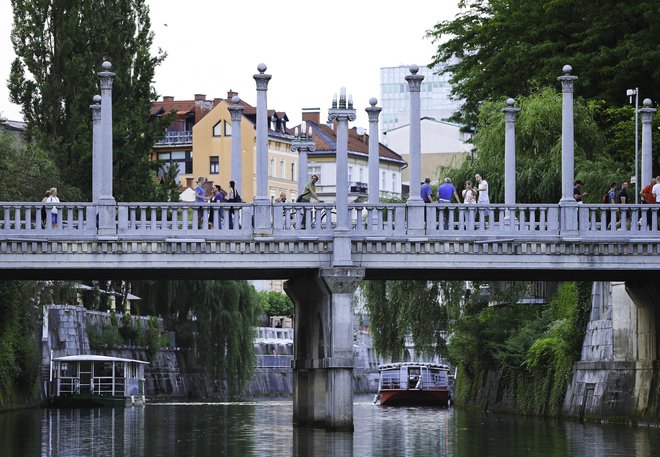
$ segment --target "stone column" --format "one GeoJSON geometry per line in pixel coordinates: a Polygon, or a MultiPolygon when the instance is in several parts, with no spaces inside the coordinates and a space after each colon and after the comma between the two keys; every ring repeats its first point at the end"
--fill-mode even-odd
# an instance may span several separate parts
{"type": "Polygon", "coordinates": [[[294,138],[290,150],[293,152],[298,152],[299,157],[298,176],[298,195],[302,195],[305,186],[307,182],[307,177],[308,159],[307,154],[316,150],[316,144],[312,138],[313,132],[311,126],[308,127],[303,120],[299,131],[298,127],[295,129],[294,138]]]}
{"type": "Polygon", "coordinates": [[[410,168],[409,197],[407,202],[408,208],[408,235],[423,235],[425,231],[424,203],[420,196],[421,182],[421,124],[420,99],[421,83],[425,76],[417,74],[419,70],[418,65],[412,65],[409,69],[411,74],[406,76],[405,78],[409,85],[410,97],[410,135],[409,152],[410,168]]]}
{"type": "Polygon", "coordinates": [[[294,303],[294,395],[294,422],[300,425],[320,426],[334,430],[353,431],[353,295],[364,275],[364,269],[337,268],[325,270],[285,282],[285,291],[294,303]]]}
{"type": "Polygon", "coordinates": [[[231,102],[233,103],[227,107],[230,113],[232,122],[231,165],[231,179],[234,180],[237,191],[241,196],[243,191],[242,186],[242,140],[241,123],[244,107],[239,105],[240,99],[238,96],[233,96],[231,102]]]}
{"type": "Polygon", "coordinates": [[[650,99],[643,99],[643,104],[644,108],[639,109],[642,121],[642,156],[641,160],[642,166],[641,188],[647,185],[653,176],[652,167],[652,119],[653,115],[657,110],[651,107],[652,103],[650,99]]]}
{"type": "Polygon", "coordinates": [[[379,203],[379,151],[378,128],[379,115],[382,110],[381,106],[376,108],[377,100],[375,97],[369,100],[370,107],[365,109],[368,115],[369,123],[369,153],[368,164],[369,170],[368,199],[369,203],[373,205],[379,203]]]}
{"type": "Polygon", "coordinates": [[[98,203],[100,195],[100,182],[102,178],[101,167],[101,150],[102,146],[101,139],[101,97],[98,95],[94,95],[93,100],[94,104],[90,105],[92,112],[92,159],[93,164],[92,175],[92,201],[98,203]]]}
{"type": "Polygon", "coordinates": [[[514,108],[515,100],[509,97],[506,102],[508,106],[502,110],[505,116],[505,204],[513,206],[516,202],[516,173],[515,128],[516,118],[521,108],[514,108]]]}
{"type": "Polygon", "coordinates": [[[102,100],[101,105],[101,158],[99,168],[100,173],[99,188],[98,233],[99,236],[116,236],[116,202],[113,196],[113,133],[112,110],[112,87],[115,74],[109,70],[113,67],[110,62],[106,61],[102,65],[103,71],[97,73],[100,79],[101,95],[102,100]]]}
{"type": "Polygon", "coordinates": [[[254,198],[254,210],[255,212],[254,223],[255,236],[270,236],[272,232],[270,213],[271,204],[268,195],[268,126],[267,103],[267,91],[268,85],[271,75],[265,73],[267,66],[261,62],[257,68],[259,72],[253,76],[256,82],[257,91],[256,144],[256,165],[257,185],[256,194],[254,198]]]}
{"type": "Polygon", "coordinates": [[[337,121],[336,162],[336,225],[333,244],[333,266],[352,266],[348,203],[348,121],[356,120],[356,112],[353,108],[352,97],[347,100],[345,90],[342,86],[338,105],[335,97],[332,103],[332,107],[328,112],[328,118],[329,122],[337,121]]]}
{"type": "Polygon", "coordinates": [[[559,203],[560,207],[561,222],[560,226],[561,236],[573,236],[577,235],[578,227],[578,208],[577,203],[573,197],[574,175],[574,136],[573,113],[573,97],[574,83],[579,77],[570,75],[572,68],[570,65],[565,65],[562,70],[564,71],[564,75],[557,78],[561,83],[562,87],[562,197],[559,203]]]}

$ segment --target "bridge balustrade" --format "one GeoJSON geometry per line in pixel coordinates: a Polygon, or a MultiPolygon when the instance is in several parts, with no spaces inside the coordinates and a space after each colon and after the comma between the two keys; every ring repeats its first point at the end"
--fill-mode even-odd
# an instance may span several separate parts
{"type": "MultiPolygon", "coordinates": [[[[116,203],[116,232],[118,236],[136,239],[161,239],[171,237],[202,237],[210,239],[249,239],[254,233],[253,203],[200,204],[199,203],[116,203]]],[[[490,205],[430,204],[424,207],[426,237],[475,237],[505,236],[523,239],[561,236],[560,205],[544,204],[490,205]]],[[[97,235],[97,206],[92,203],[58,203],[58,223],[51,224],[51,206],[40,203],[16,203],[0,202],[0,239],[88,239],[97,235]]],[[[581,204],[576,206],[578,225],[578,236],[589,239],[638,238],[660,238],[659,223],[660,205],[619,205],[581,204]]],[[[273,236],[284,238],[309,237],[330,240],[336,228],[336,206],[332,203],[276,203],[271,206],[271,225],[273,236]]],[[[348,205],[350,228],[353,238],[370,237],[407,237],[409,207],[402,203],[352,203],[348,205]]]]}

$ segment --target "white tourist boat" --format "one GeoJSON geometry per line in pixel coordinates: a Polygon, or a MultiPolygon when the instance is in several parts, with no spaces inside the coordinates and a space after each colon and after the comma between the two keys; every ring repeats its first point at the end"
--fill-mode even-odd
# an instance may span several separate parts
{"type": "Polygon", "coordinates": [[[413,405],[447,406],[450,400],[449,367],[443,364],[420,362],[402,362],[379,365],[379,389],[376,398],[376,402],[381,405],[400,405],[404,406],[413,405]]]}
{"type": "Polygon", "coordinates": [[[54,358],[51,360],[50,377],[51,384],[50,399],[51,405],[59,407],[96,406],[124,406],[136,404],[144,404],[145,400],[144,389],[144,367],[148,362],[130,359],[97,355],[74,355],[54,358]]]}

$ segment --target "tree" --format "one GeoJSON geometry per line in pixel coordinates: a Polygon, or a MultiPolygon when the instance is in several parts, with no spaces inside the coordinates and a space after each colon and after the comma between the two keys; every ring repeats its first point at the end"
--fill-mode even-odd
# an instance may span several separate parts
{"type": "MultiPolygon", "coordinates": [[[[231,394],[240,393],[245,383],[251,376],[253,367],[255,326],[261,310],[255,289],[245,281],[195,280],[176,280],[172,281],[133,281],[132,290],[140,296],[145,297],[144,308],[162,313],[169,323],[176,326],[179,330],[189,328],[192,321],[195,325],[198,336],[197,341],[201,366],[214,378],[226,380],[231,394]]],[[[178,340],[185,341],[186,335],[177,334],[178,340]]]]}
{"type": "Polygon", "coordinates": [[[452,93],[458,98],[465,100],[461,117],[469,125],[475,125],[479,108],[483,101],[511,96],[516,97],[527,95],[543,86],[557,85],[556,78],[565,64],[571,64],[580,79],[575,93],[584,97],[601,99],[611,105],[618,105],[625,101],[624,95],[627,88],[638,87],[644,96],[656,101],[660,95],[656,82],[660,79],[660,69],[656,64],[660,59],[660,49],[657,45],[657,38],[660,34],[660,2],[649,0],[623,3],[617,0],[590,2],[575,0],[549,0],[541,2],[518,0],[463,0],[458,4],[462,11],[453,20],[440,22],[427,32],[427,36],[439,45],[431,65],[447,63],[445,73],[451,73],[452,93]]]}
{"type": "Polygon", "coordinates": [[[257,295],[260,305],[264,312],[269,316],[285,316],[292,317],[293,313],[293,303],[287,295],[276,291],[258,291],[257,295]]]}
{"type": "MultiPolygon", "coordinates": [[[[518,203],[557,203],[561,197],[561,127],[562,97],[555,89],[545,88],[517,100],[517,105],[522,108],[516,123],[516,183],[518,203]]],[[[622,176],[630,176],[634,161],[628,161],[625,168],[614,161],[612,156],[603,152],[605,147],[605,136],[594,119],[594,107],[578,97],[574,104],[575,166],[576,178],[583,181],[585,190],[591,194],[585,200],[596,202],[600,197],[601,191],[609,187],[608,183],[613,179],[620,181],[622,176]]],[[[477,129],[473,140],[477,153],[474,160],[466,160],[457,168],[443,168],[442,175],[451,176],[457,182],[473,179],[476,172],[488,179],[491,202],[504,202],[504,116],[502,110],[506,103],[502,100],[484,102],[480,110],[477,129]]]]}
{"type": "Polygon", "coordinates": [[[83,199],[91,196],[91,114],[89,106],[94,95],[99,93],[97,72],[105,59],[111,61],[116,76],[113,87],[114,138],[113,142],[114,194],[121,201],[148,201],[163,198],[163,193],[155,181],[150,154],[153,144],[163,134],[167,119],[149,120],[151,101],[157,99],[152,84],[155,69],[165,57],[165,53],[151,54],[153,34],[150,30],[149,10],[144,0],[71,0],[63,3],[50,0],[12,0],[13,16],[12,43],[17,57],[12,64],[8,85],[12,102],[21,105],[28,128],[28,139],[40,146],[54,159],[66,184],[79,188],[83,199]]]}

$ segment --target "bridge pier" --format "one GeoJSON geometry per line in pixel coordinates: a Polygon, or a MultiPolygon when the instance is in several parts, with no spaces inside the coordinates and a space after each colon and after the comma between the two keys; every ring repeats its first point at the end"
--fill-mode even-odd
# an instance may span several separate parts
{"type": "Polygon", "coordinates": [[[580,361],[576,365],[572,382],[567,392],[564,404],[564,413],[573,417],[605,418],[610,417],[641,417],[656,418],[660,412],[660,392],[658,376],[657,341],[658,321],[655,307],[660,290],[660,286],[654,281],[624,283],[618,282],[594,283],[591,318],[587,328],[580,361]]]}
{"type": "Polygon", "coordinates": [[[364,270],[355,268],[335,268],[321,270],[285,282],[285,291],[294,303],[294,326],[295,330],[293,372],[293,420],[297,425],[316,426],[333,430],[353,431],[353,295],[364,275],[364,270]]]}

